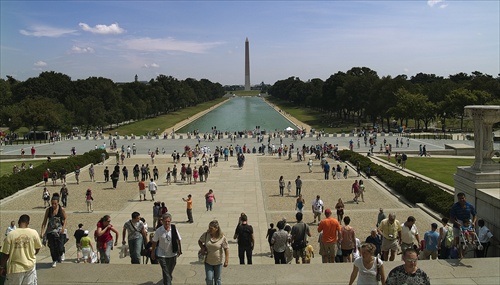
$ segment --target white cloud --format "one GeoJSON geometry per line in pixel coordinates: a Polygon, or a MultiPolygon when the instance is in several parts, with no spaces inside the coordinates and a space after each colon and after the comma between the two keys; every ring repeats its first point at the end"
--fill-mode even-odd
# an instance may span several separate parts
{"type": "Polygon", "coordinates": [[[143,68],[159,68],[160,66],[160,65],[156,63],[151,63],[153,64],[145,64],[144,63],[143,68]]]}
{"type": "Polygon", "coordinates": [[[73,46],[69,52],[72,53],[76,54],[89,53],[94,53],[94,49],[91,47],[83,47],[73,46]]]}
{"type": "Polygon", "coordinates": [[[444,3],[446,1],[444,0],[428,0],[427,3],[430,7],[432,7],[436,6],[440,8],[445,8],[449,5],[444,3]]]}
{"type": "Polygon", "coordinates": [[[47,63],[43,61],[38,61],[34,63],[33,66],[38,67],[43,67],[47,66],[47,63]]]}
{"type": "Polygon", "coordinates": [[[118,23],[115,23],[108,26],[104,25],[97,25],[94,27],[90,27],[88,24],[84,23],[79,23],[79,25],[82,30],[96,34],[108,35],[109,34],[121,34],[126,32],[125,30],[120,27],[119,27],[118,23]]]}
{"type": "Polygon", "coordinates": [[[28,29],[23,29],[19,31],[22,35],[28,36],[43,37],[58,37],[69,34],[74,34],[77,30],[59,28],[41,25],[36,25],[38,26],[33,26],[28,29]]]}
{"type": "Polygon", "coordinates": [[[203,53],[208,50],[221,44],[221,42],[204,43],[185,41],[179,41],[172,38],[166,38],[164,39],[160,38],[156,39],[147,37],[144,38],[130,39],[123,42],[126,48],[134,50],[147,51],[179,51],[191,53],[203,53]]]}

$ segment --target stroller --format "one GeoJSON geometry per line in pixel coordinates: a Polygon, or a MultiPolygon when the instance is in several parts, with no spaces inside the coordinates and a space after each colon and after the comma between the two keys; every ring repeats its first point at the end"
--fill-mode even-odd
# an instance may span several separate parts
{"type": "Polygon", "coordinates": [[[479,241],[478,235],[476,234],[475,230],[471,225],[470,227],[470,222],[466,221],[465,221],[463,225],[461,227],[459,239],[460,245],[463,249],[463,253],[465,254],[470,251],[481,250],[482,250],[482,246],[483,247],[479,241]]]}

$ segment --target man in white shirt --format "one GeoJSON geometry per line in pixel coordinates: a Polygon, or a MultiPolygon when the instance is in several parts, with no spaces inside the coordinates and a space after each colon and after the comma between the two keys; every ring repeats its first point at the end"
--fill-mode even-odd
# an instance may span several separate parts
{"type": "Polygon", "coordinates": [[[158,188],[158,187],[155,181],[151,178],[148,186],[151,196],[152,201],[155,201],[154,198],[155,195],[158,188]]]}
{"type": "Polygon", "coordinates": [[[164,285],[172,285],[172,274],[176,264],[176,258],[182,254],[181,241],[181,237],[175,225],[171,224],[172,217],[170,213],[166,213],[162,215],[163,225],[156,230],[152,239],[153,243],[151,254],[151,259],[153,260],[157,259],[162,269],[163,281],[164,285]]]}
{"type": "Polygon", "coordinates": [[[316,223],[316,217],[318,220],[318,222],[321,221],[321,216],[323,209],[323,202],[320,198],[320,195],[317,195],[316,200],[315,198],[312,202],[312,210],[314,217],[314,222],[312,223],[316,223]]]}
{"type": "Polygon", "coordinates": [[[478,219],[478,228],[477,233],[479,241],[481,245],[477,247],[476,252],[476,256],[479,258],[483,257],[487,257],[487,252],[490,245],[490,240],[494,240],[498,242],[498,239],[495,238],[491,232],[485,225],[485,224],[484,220],[480,219],[479,221],[478,219]]]}
{"type": "Polygon", "coordinates": [[[419,247],[420,242],[418,230],[415,224],[416,220],[413,216],[409,216],[406,221],[401,227],[401,237],[400,244],[402,253],[403,251],[404,253],[407,248],[414,248],[415,244],[416,245],[418,249],[419,247]]]}

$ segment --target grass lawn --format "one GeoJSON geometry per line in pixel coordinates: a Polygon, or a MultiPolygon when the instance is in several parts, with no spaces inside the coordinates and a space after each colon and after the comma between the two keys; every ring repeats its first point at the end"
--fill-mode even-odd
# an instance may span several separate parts
{"type": "MultiPolygon", "coordinates": [[[[423,158],[409,158],[406,165],[408,169],[416,172],[433,179],[448,185],[454,187],[454,178],[453,176],[456,172],[458,166],[470,166],[474,163],[474,159],[462,158],[423,158]]],[[[390,161],[394,163],[394,157],[390,161]]]]}
{"type": "Polygon", "coordinates": [[[157,131],[157,133],[161,135],[165,129],[171,127],[185,119],[209,108],[227,99],[228,98],[220,98],[215,100],[199,104],[196,106],[186,108],[167,114],[157,117],[143,120],[113,129],[111,133],[118,132],[119,135],[143,135],[150,131],[152,132],[157,131]]]}
{"type": "Polygon", "coordinates": [[[26,169],[28,167],[29,163],[32,163],[34,167],[37,167],[47,161],[45,160],[32,160],[28,161],[24,160],[20,160],[18,161],[2,161],[0,164],[0,176],[9,175],[13,174],[12,173],[13,167],[16,164],[19,168],[24,161],[26,165],[26,169]]]}
{"type": "Polygon", "coordinates": [[[324,129],[326,133],[346,133],[351,131],[356,127],[354,123],[345,123],[345,125],[333,128],[328,126],[328,124],[323,123],[321,119],[326,115],[316,110],[310,108],[304,107],[299,107],[295,106],[288,102],[270,96],[265,98],[283,110],[299,120],[309,125],[317,130],[320,130],[324,129]]]}

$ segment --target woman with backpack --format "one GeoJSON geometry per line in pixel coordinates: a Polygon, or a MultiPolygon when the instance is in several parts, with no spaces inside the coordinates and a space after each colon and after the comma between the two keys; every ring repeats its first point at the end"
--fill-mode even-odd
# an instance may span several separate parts
{"type": "Polygon", "coordinates": [[[87,210],[89,212],[93,212],[92,205],[93,200],[94,200],[92,196],[92,190],[89,188],[88,188],[85,195],[87,210]]]}
{"type": "Polygon", "coordinates": [[[438,246],[439,254],[439,259],[448,259],[450,256],[450,252],[453,245],[453,228],[448,225],[448,223],[449,219],[446,217],[442,217],[441,221],[443,225],[439,230],[438,246]]]}
{"type": "Polygon", "coordinates": [[[44,202],[44,208],[50,207],[51,206],[50,203],[50,193],[46,187],[44,187],[43,194],[42,193],[42,198],[44,202]]]}
{"type": "Polygon", "coordinates": [[[67,222],[67,218],[66,213],[64,209],[59,203],[60,197],[58,193],[54,193],[50,201],[51,207],[47,208],[42,224],[42,227],[40,232],[42,237],[45,235],[49,246],[53,264],[52,263],[52,267],[56,267],[56,264],[63,261],[64,248],[64,244],[66,240],[66,236],[65,231],[67,222]]]}

